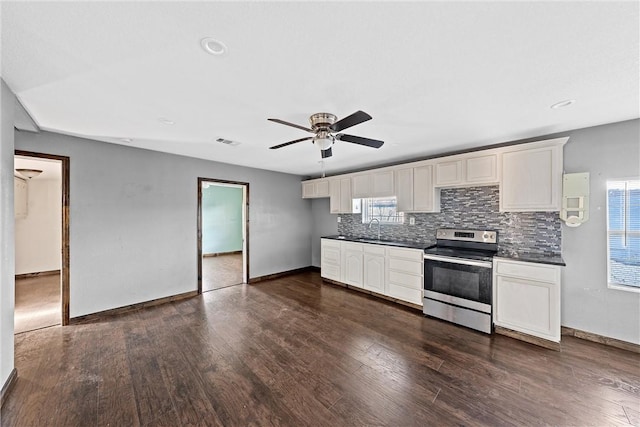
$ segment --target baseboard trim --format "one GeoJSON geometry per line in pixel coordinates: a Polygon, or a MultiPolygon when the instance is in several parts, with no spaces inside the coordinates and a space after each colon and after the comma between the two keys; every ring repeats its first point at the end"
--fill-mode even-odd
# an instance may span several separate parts
{"type": "Polygon", "coordinates": [[[558,343],[533,336],[516,331],[506,328],[498,326],[494,326],[495,333],[506,336],[549,349],[557,351],[561,351],[561,347],[560,343],[558,343]]]}
{"type": "Polygon", "coordinates": [[[237,251],[226,252],[212,253],[205,253],[201,256],[203,256],[203,258],[210,257],[216,257],[220,256],[229,255],[242,254],[243,251],[241,250],[237,251]]]}
{"type": "Polygon", "coordinates": [[[17,369],[13,368],[9,376],[3,386],[0,392],[0,407],[3,405],[9,393],[13,388],[17,380],[17,369]]]}
{"type": "Polygon", "coordinates": [[[60,274],[62,270],[51,270],[47,271],[38,272],[19,274],[15,275],[16,280],[29,278],[45,276],[60,274]]]}
{"type": "Polygon", "coordinates": [[[98,312],[76,317],[70,318],[70,324],[91,323],[106,317],[110,317],[133,311],[152,307],[193,297],[198,295],[198,291],[190,291],[185,293],[179,294],[172,296],[160,298],[148,301],[98,312]]]}
{"type": "Polygon", "coordinates": [[[249,284],[252,284],[264,281],[276,279],[295,274],[307,272],[318,271],[316,267],[310,266],[300,268],[281,272],[258,277],[250,278],[248,281],[249,284]]]}
{"type": "Polygon", "coordinates": [[[582,339],[602,344],[636,353],[640,353],[640,345],[604,336],[580,330],[563,326],[561,328],[561,334],[565,336],[571,336],[582,339]]]}

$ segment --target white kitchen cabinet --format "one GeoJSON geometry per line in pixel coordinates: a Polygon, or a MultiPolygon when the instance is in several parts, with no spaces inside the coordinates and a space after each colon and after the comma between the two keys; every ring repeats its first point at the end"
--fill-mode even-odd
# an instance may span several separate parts
{"type": "Polygon", "coordinates": [[[460,158],[455,160],[443,161],[436,163],[436,186],[440,187],[455,186],[463,184],[463,162],[460,158]]]}
{"type": "Polygon", "coordinates": [[[352,178],[352,197],[357,199],[364,198],[387,197],[393,196],[395,193],[394,180],[394,172],[392,168],[378,171],[354,175],[352,178]]]}
{"type": "Polygon", "coordinates": [[[423,261],[424,251],[417,249],[386,247],[387,266],[386,273],[386,295],[418,305],[423,305],[423,261]]]}
{"type": "Polygon", "coordinates": [[[400,212],[439,212],[439,197],[436,197],[436,192],[433,185],[433,165],[423,165],[418,167],[398,169],[395,172],[395,184],[396,188],[395,192],[397,200],[397,205],[400,212]]]}
{"type": "Polygon", "coordinates": [[[498,153],[494,151],[487,152],[477,152],[447,157],[442,159],[436,163],[435,176],[435,187],[464,187],[484,185],[490,185],[498,183],[498,153]]]}
{"type": "Polygon", "coordinates": [[[563,146],[569,138],[560,138],[532,144],[526,144],[525,148],[517,146],[510,150],[502,153],[501,160],[502,170],[500,182],[500,211],[559,211],[561,207],[561,191],[563,168],[563,146]]]}
{"type": "Polygon", "coordinates": [[[341,281],[349,285],[362,288],[363,286],[364,275],[363,268],[363,244],[348,242],[342,242],[342,279],[341,281]]]}
{"type": "Polygon", "coordinates": [[[385,292],[385,247],[378,245],[370,245],[367,244],[363,245],[364,257],[363,268],[364,266],[364,279],[363,284],[365,289],[382,294],[385,292]]]}
{"type": "Polygon", "coordinates": [[[493,320],[495,325],[518,332],[558,343],[560,339],[561,326],[560,322],[561,266],[515,261],[510,259],[494,258],[493,320]]]}
{"type": "Polygon", "coordinates": [[[351,182],[351,178],[339,178],[330,180],[330,213],[334,214],[341,213],[352,213],[351,182]]]}
{"type": "Polygon", "coordinates": [[[464,160],[465,180],[466,184],[483,184],[498,183],[498,156],[497,152],[492,154],[484,155],[476,155],[469,157],[464,160]]]}
{"type": "Polygon", "coordinates": [[[325,278],[337,281],[341,281],[341,244],[338,240],[325,239],[321,239],[321,276],[325,278]]]}
{"type": "Polygon", "coordinates": [[[302,181],[302,198],[322,198],[330,196],[330,183],[328,179],[318,179],[306,181],[302,181]]]}
{"type": "Polygon", "coordinates": [[[27,181],[21,178],[14,176],[14,217],[17,219],[22,219],[27,217],[28,211],[28,186],[27,181]]]}

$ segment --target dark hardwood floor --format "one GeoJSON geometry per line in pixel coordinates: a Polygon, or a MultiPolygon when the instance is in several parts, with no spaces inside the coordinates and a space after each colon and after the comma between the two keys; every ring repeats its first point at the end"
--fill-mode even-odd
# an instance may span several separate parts
{"type": "Polygon", "coordinates": [[[561,353],[496,335],[489,336],[422,316],[420,312],[323,282],[317,273],[304,273],[252,285],[240,285],[209,292],[198,297],[76,325],[39,330],[16,335],[16,365],[19,377],[1,412],[2,426],[204,426],[208,425],[231,426],[349,426],[372,425],[404,426],[479,425],[638,425],[640,421],[640,360],[637,354],[570,337],[563,338],[561,353]]]}

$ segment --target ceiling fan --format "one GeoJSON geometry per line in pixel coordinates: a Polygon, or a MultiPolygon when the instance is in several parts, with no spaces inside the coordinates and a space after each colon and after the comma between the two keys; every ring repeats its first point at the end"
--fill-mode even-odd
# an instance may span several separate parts
{"type": "Polygon", "coordinates": [[[327,158],[332,156],[332,146],[336,140],[348,142],[375,148],[380,148],[384,143],[383,141],[339,133],[333,134],[348,128],[372,119],[370,115],[362,111],[358,111],[340,120],[334,115],[329,113],[317,113],[310,116],[311,127],[309,128],[303,126],[277,119],[270,118],[267,120],[307,131],[316,135],[294,140],[270,147],[270,149],[278,149],[296,143],[308,140],[312,140],[313,144],[320,148],[322,159],[327,158]]]}

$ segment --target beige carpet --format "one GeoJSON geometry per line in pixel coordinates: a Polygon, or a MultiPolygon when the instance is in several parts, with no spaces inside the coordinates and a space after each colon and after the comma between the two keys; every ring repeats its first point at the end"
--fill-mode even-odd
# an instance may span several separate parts
{"type": "Polygon", "coordinates": [[[56,325],[61,324],[61,301],[60,274],[50,275],[16,280],[15,289],[15,333],[19,333],[56,325]]]}
{"type": "Polygon", "coordinates": [[[203,257],[202,269],[203,281],[202,291],[204,292],[242,283],[243,279],[242,275],[243,271],[242,260],[242,254],[229,254],[212,257],[203,257]]]}

